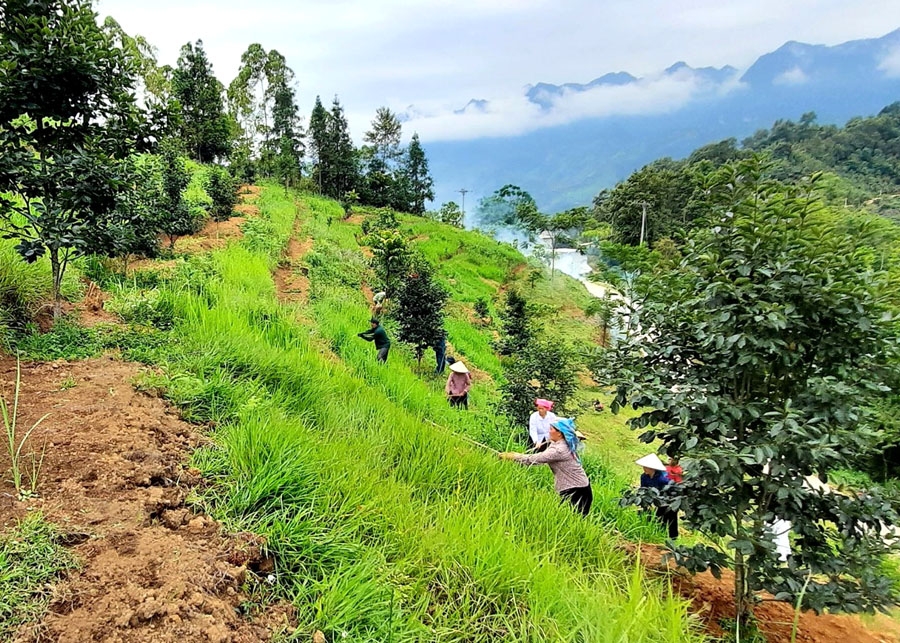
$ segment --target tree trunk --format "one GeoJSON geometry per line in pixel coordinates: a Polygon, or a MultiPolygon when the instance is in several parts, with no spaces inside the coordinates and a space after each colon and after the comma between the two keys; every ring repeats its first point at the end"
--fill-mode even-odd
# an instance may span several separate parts
{"type": "Polygon", "coordinates": [[[58,320],[61,316],[61,294],[62,266],[59,257],[59,249],[54,247],[50,247],[50,256],[52,276],[52,289],[54,301],[53,310],[53,317],[54,321],[58,320]]]}
{"type": "MultiPolygon", "coordinates": [[[[752,612],[752,608],[750,604],[750,593],[749,588],[747,564],[744,560],[744,556],[740,550],[735,549],[735,563],[734,567],[735,575],[734,597],[735,601],[735,618],[737,635],[736,639],[739,643],[740,639],[740,631],[746,626],[748,618],[752,612]]],[[[741,529],[742,519],[740,512],[736,512],[735,517],[737,527],[736,534],[740,537],[743,530],[741,529]]]]}

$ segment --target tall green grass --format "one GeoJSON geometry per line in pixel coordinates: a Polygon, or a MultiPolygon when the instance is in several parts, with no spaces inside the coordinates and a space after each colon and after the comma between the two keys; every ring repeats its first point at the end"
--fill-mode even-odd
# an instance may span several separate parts
{"type": "MultiPolygon", "coordinates": [[[[277,304],[270,272],[279,253],[275,244],[249,233],[243,242],[187,264],[175,280],[162,286],[175,309],[177,341],[157,356],[163,374],[148,384],[161,387],[199,421],[215,421],[214,446],[199,451],[195,459],[212,483],[197,501],[231,529],[247,529],[263,534],[276,561],[273,591],[297,604],[301,630],[322,629],[331,640],[394,641],[614,641],[659,642],[700,640],[683,602],[670,597],[665,585],[648,581],[620,550],[610,526],[648,535],[654,532],[632,514],[604,501],[604,481],[597,480],[598,510],[586,521],[558,502],[545,472],[517,467],[459,439],[459,432],[476,431],[490,414],[464,414],[447,408],[440,380],[427,379],[404,350],[394,350],[386,367],[376,364],[372,347],[355,336],[368,311],[358,286],[366,267],[349,246],[355,232],[338,222],[332,203],[307,197],[301,211],[315,237],[317,257],[309,256],[314,326],[300,324],[293,310],[277,304]]],[[[260,201],[265,238],[288,239],[297,210],[278,188],[267,188],[260,201]]]]}

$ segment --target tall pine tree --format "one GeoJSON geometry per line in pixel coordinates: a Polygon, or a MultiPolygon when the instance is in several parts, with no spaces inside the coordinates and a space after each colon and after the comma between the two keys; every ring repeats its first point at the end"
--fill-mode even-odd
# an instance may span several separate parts
{"type": "Polygon", "coordinates": [[[322,178],[327,173],[326,168],[329,163],[328,148],[327,142],[328,138],[328,123],[331,116],[321,103],[321,99],[317,95],[314,107],[309,120],[309,143],[313,164],[313,178],[319,189],[320,194],[324,192],[322,178]]]}
{"type": "Polygon", "coordinates": [[[408,149],[404,170],[404,183],[408,196],[408,211],[415,214],[425,214],[425,202],[434,199],[433,180],[429,172],[428,163],[425,152],[420,143],[417,133],[414,133],[408,149]]]}
{"type": "Polygon", "coordinates": [[[190,156],[201,162],[210,162],[217,158],[227,156],[230,149],[230,130],[228,120],[224,112],[222,95],[223,87],[213,74],[212,67],[203,48],[202,40],[198,40],[195,44],[187,43],[182,47],[177,66],[172,75],[172,92],[181,105],[181,137],[190,156]]]}
{"type": "Polygon", "coordinates": [[[348,124],[342,108],[337,97],[335,97],[332,106],[330,117],[327,122],[324,150],[320,151],[320,169],[322,173],[321,182],[323,193],[333,198],[340,199],[348,192],[354,189],[357,183],[358,175],[356,152],[349,134],[348,124]],[[327,164],[321,162],[327,159],[327,164]]]}

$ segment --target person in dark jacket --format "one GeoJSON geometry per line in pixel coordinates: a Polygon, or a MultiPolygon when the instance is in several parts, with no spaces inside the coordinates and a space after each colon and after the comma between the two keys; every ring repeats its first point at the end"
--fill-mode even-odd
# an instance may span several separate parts
{"type": "Polygon", "coordinates": [[[387,359],[390,347],[390,341],[384,329],[377,318],[373,317],[370,321],[371,327],[369,331],[360,332],[357,336],[367,341],[373,341],[377,352],[376,359],[380,362],[385,363],[387,359]]]}
{"type": "MultiPolygon", "coordinates": [[[[640,478],[640,487],[654,488],[661,492],[671,483],[666,471],[666,467],[656,454],[648,454],[635,462],[643,468],[643,472],[640,478]]],[[[657,506],[656,513],[657,518],[667,529],[669,538],[675,539],[679,536],[677,511],[657,506]]]]}

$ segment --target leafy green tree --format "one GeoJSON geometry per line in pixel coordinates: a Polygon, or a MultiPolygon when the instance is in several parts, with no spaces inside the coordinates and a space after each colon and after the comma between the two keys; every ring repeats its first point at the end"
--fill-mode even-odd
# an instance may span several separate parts
{"type": "Polygon", "coordinates": [[[452,201],[443,204],[437,214],[437,218],[440,222],[460,228],[463,226],[463,214],[459,205],[452,201]]]}
{"type": "Polygon", "coordinates": [[[524,428],[522,435],[523,441],[527,438],[528,419],[534,408],[534,399],[540,397],[555,400],[554,408],[560,415],[568,411],[567,404],[578,388],[577,373],[579,368],[574,351],[557,337],[532,337],[513,355],[503,360],[504,381],[500,386],[501,400],[500,409],[515,425],[524,428]]]}
{"type": "Polygon", "coordinates": [[[224,112],[223,97],[223,87],[213,74],[212,66],[207,57],[201,39],[193,43],[187,43],[182,47],[175,70],[172,75],[172,90],[181,107],[181,130],[180,135],[189,154],[197,161],[205,163],[227,156],[230,149],[230,129],[228,120],[224,112]]]}
{"type": "Polygon", "coordinates": [[[409,264],[410,258],[410,251],[407,239],[399,230],[380,228],[370,234],[370,245],[373,255],[371,262],[380,283],[384,284],[385,293],[392,298],[401,286],[401,279],[409,264]]]}
{"type": "Polygon", "coordinates": [[[697,231],[689,238],[677,267],[643,282],[638,331],[630,333],[595,374],[619,386],[613,410],[629,405],[641,413],[631,422],[647,443],[660,439],[664,453],[681,458],[686,473],[683,482],[660,496],[646,489],[631,498],[642,505],[657,503],[682,512],[689,526],[725,548],[702,544],[673,546],[676,561],[691,571],[734,567],[738,623],[746,620],[754,593],[765,588],[781,600],[799,600],[812,609],[873,610],[898,600],[891,581],[882,574],[877,560],[890,548],[880,535],[883,528],[897,523],[898,516],[876,488],[859,497],[818,491],[808,485],[805,477],[852,465],[867,447],[871,435],[865,400],[883,392],[884,364],[895,354],[896,334],[885,319],[878,274],[870,269],[848,236],[838,232],[810,191],[816,179],[793,188],[766,179],[764,163],[756,158],[724,166],[711,181],[714,227],[697,231]],[[786,566],[774,554],[772,524],[777,518],[792,522],[794,555],[786,566]]]}
{"type": "Polygon", "coordinates": [[[421,215],[425,213],[425,203],[434,199],[433,180],[429,172],[427,158],[418,138],[418,134],[414,133],[409,145],[402,171],[404,182],[404,186],[408,195],[406,199],[407,205],[404,209],[411,213],[421,215]]]}
{"type": "Polygon", "coordinates": [[[636,171],[612,190],[604,190],[594,198],[594,208],[597,219],[611,226],[614,241],[630,245],[640,245],[642,229],[645,243],[651,244],[658,239],[675,235],[681,231],[689,230],[703,211],[703,188],[700,175],[685,164],[663,158],[636,171]]]}
{"type": "Polygon", "coordinates": [[[323,192],[322,176],[330,173],[327,167],[329,161],[328,150],[328,132],[330,115],[322,104],[318,95],[309,120],[309,141],[313,164],[313,176],[321,194],[323,192]]]}
{"type": "Polygon", "coordinates": [[[207,188],[207,192],[212,201],[210,212],[212,219],[217,222],[227,221],[232,215],[237,200],[236,187],[230,174],[226,168],[219,166],[213,166],[210,171],[207,188]]]}
{"type": "Polygon", "coordinates": [[[326,122],[324,143],[318,151],[318,160],[321,185],[323,194],[339,200],[348,191],[355,189],[358,179],[358,173],[356,152],[350,137],[348,125],[343,109],[336,96],[332,105],[332,109],[326,122]]]}
{"type": "Polygon", "coordinates": [[[47,252],[51,264],[55,317],[61,313],[60,285],[70,259],[84,251],[96,231],[116,205],[116,192],[122,184],[121,162],[134,147],[137,122],[131,69],[122,50],[114,46],[111,38],[98,25],[90,2],[83,0],[7,0],[0,8],[0,213],[6,237],[20,240],[17,249],[25,261],[32,262],[47,252]]]}
{"type": "Polygon", "coordinates": [[[390,163],[398,158],[400,154],[400,143],[402,131],[402,126],[396,114],[386,107],[378,107],[371,125],[371,129],[364,134],[364,141],[374,146],[375,156],[379,157],[383,166],[389,170],[390,163]]]}
{"type": "Polygon", "coordinates": [[[301,166],[304,150],[302,125],[300,123],[294,91],[286,82],[280,81],[275,85],[273,111],[273,132],[276,146],[273,152],[272,173],[286,188],[296,184],[301,174],[301,166]]]}
{"type": "Polygon", "coordinates": [[[180,149],[177,140],[171,139],[160,144],[161,170],[161,186],[159,202],[159,208],[161,220],[161,229],[169,238],[170,248],[174,248],[178,237],[195,233],[199,230],[201,222],[192,212],[183,196],[184,191],[190,181],[190,175],[183,159],[179,154],[180,149]]]}
{"type": "Polygon", "coordinates": [[[501,322],[501,336],[497,347],[500,354],[505,356],[517,354],[523,351],[535,334],[535,323],[533,314],[526,298],[515,289],[509,289],[506,293],[503,308],[498,312],[501,322]]]}
{"type": "Polygon", "coordinates": [[[392,315],[398,322],[398,336],[400,340],[411,345],[419,365],[426,349],[434,345],[445,337],[443,308],[448,297],[446,290],[434,280],[432,267],[421,258],[413,261],[410,270],[400,284],[395,297],[396,304],[392,315]]]}

